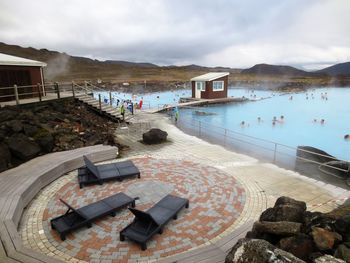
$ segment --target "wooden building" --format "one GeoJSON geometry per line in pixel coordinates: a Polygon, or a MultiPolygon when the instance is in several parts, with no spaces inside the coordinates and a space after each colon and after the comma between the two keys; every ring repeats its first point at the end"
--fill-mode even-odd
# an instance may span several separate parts
{"type": "Polygon", "coordinates": [[[207,99],[226,98],[228,90],[228,80],[229,72],[212,72],[206,74],[195,77],[191,79],[192,89],[192,98],[203,99],[207,99]]]}
{"type": "MultiPolygon", "coordinates": [[[[0,53],[0,101],[6,101],[14,99],[14,85],[21,86],[33,86],[31,87],[18,88],[18,93],[20,98],[34,97],[38,96],[38,89],[37,84],[41,84],[42,88],[43,89],[44,85],[44,81],[43,68],[47,64],[42,62],[0,53]]],[[[42,95],[45,91],[41,89],[42,95]]]]}

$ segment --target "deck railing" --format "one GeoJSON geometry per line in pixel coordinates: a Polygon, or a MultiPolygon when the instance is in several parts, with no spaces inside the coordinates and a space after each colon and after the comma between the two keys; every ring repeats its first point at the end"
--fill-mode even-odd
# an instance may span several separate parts
{"type": "MultiPolygon", "coordinates": [[[[314,173],[319,172],[337,177],[343,179],[347,178],[339,174],[348,174],[350,179],[350,161],[340,160],[334,157],[311,151],[300,148],[293,147],[272,141],[267,140],[244,134],[237,132],[205,122],[180,116],[176,123],[177,126],[185,132],[203,139],[212,143],[221,145],[228,149],[243,153],[264,161],[273,163],[281,167],[291,169],[303,173],[310,169],[310,164],[314,166],[313,171],[314,173]],[[326,159],[330,161],[339,161],[345,163],[348,167],[345,169],[328,164],[330,163],[317,161],[314,159],[326,159]],[[310,156],[310,158],[302,157],[306,155],[310,156]],[[300,168],[304,165],[308,166],[305,168],[300,168]]],[[[173,111],[168,112],[173,118],[173,111]]],[[[349,185],[350,180],[346,181],[349,185]]]]}

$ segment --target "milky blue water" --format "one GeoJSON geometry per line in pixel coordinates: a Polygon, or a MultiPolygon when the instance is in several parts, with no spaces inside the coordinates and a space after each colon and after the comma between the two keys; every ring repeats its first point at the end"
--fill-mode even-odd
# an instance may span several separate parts
{"type": "MultiPolygon", "coordinates": [[[[247,135],[269,140],[292,147],[296,147],[299,145],[305,145],[319,148],[338,158],[346,160],[350,160],[350,141],[344,140],[344,134],[350,134],[350,88],[324,88],[309,90],[303,93],[291,94],[272,93],[271,91],[257,90],[253,92],[243,88],[235,89],[230,88],[229,91],[229,96],[239,97],[243,96],[250,99],[267,98],[262,100],[239,103],[221,104],[214,105],[197,109],[180,109],[180,118],[192,120],[198,120],[204,123],[224,128],[247,135]],[[208,112],[216,115],[203,116],[195,114],[196,110],[208,112]],[[273,117],[276,117],[277,120],[273,126],[273,117]],[[321,119],[324,119],[324,124],[321,123],[321,119]],[[240,125],[243,120],[245,125],[240,125]],[[261,122],[257,121],[260,116],[261,122]],[[285,117],[281,121],[281,116],[285,117]]],[[[191,97],[191,90],[181,90],[138,95],[135,99],[137,102],[143,95],[144,105],[149,104],[152,108],[156,108],[160,104],[172,104],[177,102],[180,97],[191,97]]],[[[131,94],[117,94],[120,98],[133,99],[131,94]]]]}

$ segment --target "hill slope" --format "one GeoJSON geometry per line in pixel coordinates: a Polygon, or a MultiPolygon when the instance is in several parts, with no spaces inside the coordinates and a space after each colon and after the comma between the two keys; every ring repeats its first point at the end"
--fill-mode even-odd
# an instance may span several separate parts
{"type": "Polygon", "coordinates": [[[280,65],[259,64],[257,64],[250,68],[241,71],[242,74],[266,75],[277,75],[298,76],[309,76],[314,74],[309,72],[308,72],[294,68],[295,67],[280,65]]]}
{"type": "Polygon", "coordinates": [[[342,63],[336,64],[332,66],[325,68],[316,72],[321,73],[327,74],[332,76],[341,75],[350,75],[350,62],[344,62],[346,63],[342,63]]]}

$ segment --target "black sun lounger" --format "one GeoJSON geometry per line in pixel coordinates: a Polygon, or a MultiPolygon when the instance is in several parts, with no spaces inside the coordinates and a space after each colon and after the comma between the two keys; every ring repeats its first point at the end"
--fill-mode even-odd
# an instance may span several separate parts
{"type": "Polygon", "coordinates": [[[136,176],[140,179],[140,173],[139,169],[135,166],[133,162],[129,160],[116,163],[107,164],[99,165],[94,165],[85,155],[83,158],[85,163],[85,167],[79,168],[78,171],[78,178],[80,189],[85,185],[90,184],[94,184],[98,183],[101,184],[105,181],[114,180],[121,180],[128,177],[136,176]]]}
{"type": "Polygon", "coordinates": [[[120,232],[120,241],[124,241],[125,237],[138,243],[141,245],[142,250],[146,250],[147,248],[146,242],[150,239],[157,233],[162,234],[163,227],[172,219],[177,219],[177,213],[184,207],[189,208],[189,200],[187,199],[171,195],[167,195],[161,200],[151,208],[145,212],[132,208],[128,208],[133,213],[135,217],[134,221],[120,232]]]}
{"type": "Polygon", "coordinates": [[[65,240],[66,235],[76,229],[85,226],[89,228],[92,226],[92,222],[95,220],[108,215],[115,216],[117,211],[127,206],[135,207],[135,201],[139,198],[132,198],[127,195],[123,193],[119,193],[101,200],[83,207],[76,209],[71,206],[61,199],[60,200],[68,209],[64,215],[51,219],[51,225],[52,229],[56,230],[60,235],[61,240],[65,240]]]}

